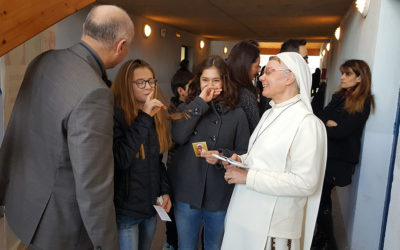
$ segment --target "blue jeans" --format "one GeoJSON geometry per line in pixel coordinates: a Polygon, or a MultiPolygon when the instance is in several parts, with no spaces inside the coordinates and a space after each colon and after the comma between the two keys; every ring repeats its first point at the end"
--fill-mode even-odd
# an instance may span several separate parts
{"type": "Polygon", "coordinates": [[[146,219],[139,219],[128,216],[117,215],[117,224],[119,241],[121,250],[150,250],[152,242],[156,229],[157,220],[156,216],[146,219]]]}
{"type": "Polygon", "coordinates": [[[175,201],[174,206],[175,217],[178,234],[178,250],[197,250],[199,233],[202,221],[204,225],[204,250],[219,250],[221,246],[224,230],[224,223],[226,211],[220,211],[212,212],[200,209],[192,209],[189,204],[181,202],[175,201]]]}

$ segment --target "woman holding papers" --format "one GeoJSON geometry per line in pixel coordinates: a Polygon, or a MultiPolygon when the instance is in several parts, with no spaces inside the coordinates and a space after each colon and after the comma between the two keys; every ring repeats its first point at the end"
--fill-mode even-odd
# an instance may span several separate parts
{"type": "Polygon", "coordinates": [[[201,63],[193,81],[190,86],[187,102],[178,106],[179,111],[189,111],[191,117],[187,119],[181,119],[173,123],[172,134],[174,142],[178,145],[177,150],[168,169],[168,174],[170,178],[174,196],[174,209],[178,234],[178,250],[190,250],[197,249],[199,232],[202,222],[204,225],[204,250],[219,250],[223,236],[225,215],[233,188],[233,186],[226,183],[223,178],[226,170],[212,154],[221,154],[230,156],[233,152],[244,153],[247,147],[249,135],[248,125],[245,113],[238,105],[238,94],[235,85],[230,81],[227,65],[221,57],[211,56],[201,63]],[[202,150],[198,150],[198,145],[201,145],[202,150]]]}
{"type": "Polygon", "coordinates": [[[228,183],[236,184],[229,206],[226,217],[225,233],[222,246],[222,250],[262,250],[266,249],[287,250],[310,249],[322,186],[326,157],[326,133],[324,125],[312,112],[310,101],[311,79],[311,73],[305,61],[297,52],[287,52],[271,57],[260,80],[263,84],[263,95],[272,99],[271,103],[272,108],[265,112],[250,139],[247,153],[239,156],[234,154],[232,159],[242,162],[246,168],[239,168],[233,165],[224,163],[226,168],[225,178],[228,183]]]}

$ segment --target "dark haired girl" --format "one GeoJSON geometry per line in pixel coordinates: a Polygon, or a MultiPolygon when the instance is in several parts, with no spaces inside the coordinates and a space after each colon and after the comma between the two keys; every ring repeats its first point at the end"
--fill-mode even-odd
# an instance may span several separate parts
{"type": "Polygon", "coordinates": [[[238,43],[233,47],[227,59],[230,77],[233,83],[237,86],[239,94],[239,105],[245,112],[249,125],[250,133],[252,133],[260,119],[259,109],[257,100],[258,92],[252,81],[260,71],[260,51],[255,41],[251,40],[246,40],[238,43]]]}
{"type": "Polygon", "coordinates": [[[228,67],[221,57],[211,56],[200,64],[194,79],[190,86],[187,102],[180,105],[177,111],[189,111],[192,118],[178,120],[173,123],[172,132],[173,139],[178,145],[177,151],[168,170],[175,199],[174,206],[175,215],[178,232],[178,249],[182,250],[197,249],[199,231],[202,223],[204,224],[204,250],[220,249],[224,228],[224,221],[226,212],[233,189],[233,185],[227,184],[224,180],[225,170],[211,154],[223,154],[229,156],[234,152],[245,152],[247,148],[249,133],[248,125],[245,113],[238,106],[238,99],[236,86],[229,79],[228,67]],[[209,150],[201,152],[201,157],[196,157],[192,144],[205,141],[209,150]]]}

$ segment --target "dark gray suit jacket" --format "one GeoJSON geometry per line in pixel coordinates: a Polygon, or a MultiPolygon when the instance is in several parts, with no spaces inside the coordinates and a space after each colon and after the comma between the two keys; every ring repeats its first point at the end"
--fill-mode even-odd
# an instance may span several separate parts
{"type": "Polygon", "coordinates": [[[0,205],[5,204],[6,216],[10,226],[23,243],[34,249],[52,250],[93,249],[119,249],[113,202],[113,156],[112,152],[113,128],[113,96],[101,78],[101,70],[94,57],[80,43],[68,49],[45,52],[34,59],[30,64],[25,74],[0,151],[0,205]]]}

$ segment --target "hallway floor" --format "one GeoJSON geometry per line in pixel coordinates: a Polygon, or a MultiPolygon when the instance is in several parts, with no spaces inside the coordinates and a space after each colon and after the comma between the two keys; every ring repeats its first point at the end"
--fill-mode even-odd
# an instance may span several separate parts
{"type": "MultiPolygon", "coordinates": [[[[334,228],[335,232],[335,236],[339,250],[350,250],[350,248],[345,230],[343,219],[340,212],[337,195],[335,189],[332,193],[333,208],[334,228]]],[[[151,250],[162,250],[163,246],[166,241],[165,228],[165,222],[163,222],[158,219],[156,231],[154,238],[152,243],[151,250]]],[[[0,220],[0,249],[4,249],[5,243],[5,227],[3,217],[0,220]]],[[[16,246],[13,250],[17,250],[16,246]]],[[[6,250],[11,250],[10,248],[6,250]]]]}
{"type": "MultiPolygon", "coordinates": [[[[342,216],[340,211],[340,207],[339,207],[337,194],[336,189],[332,191],[333,213],[334,227],[336,242],[337,240],[337,245],[339,250],[349,250],[351,249],[349,245],[342,216]]],[[[153,240],[151,250],[162,250],[163,246],[166,241],[165,228],[165,222],[163,222],[158,219],[156,233],[153,240]]]]}

